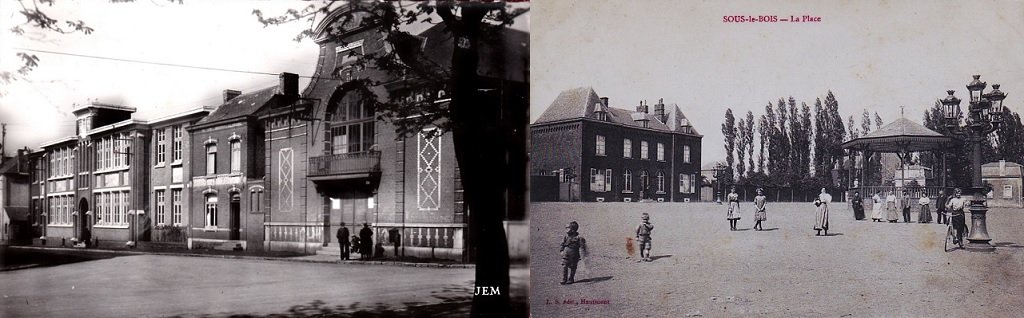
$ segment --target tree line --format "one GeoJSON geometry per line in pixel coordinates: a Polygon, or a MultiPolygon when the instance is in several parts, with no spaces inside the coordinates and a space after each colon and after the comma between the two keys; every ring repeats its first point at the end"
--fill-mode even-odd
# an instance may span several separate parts
{"type": "Polygon", "coordinates": [[[726,110],[724,122],[721,126],[726,153],[724,174],[721,179],[730,184],[745,186],[786,187],[815,192],[817,188],[834,186],[832,170],[837,167],[842,168],[847,163],[849,154],[841,148],[843,142],[869,133],[873,123],[876,130],[883,124],[881,117],[876,113],[872,116],[867,110],[863,111],[860,127],[856,124],[853,115],[849,117],[846,125],[839,111],[839,103],[834,94],[829,90],[824,98],[817,97],[812,106],[802,101],[798,107],[795,97],[781,98],[774,102],[770,101],[765,105],[763,113],[756,117],[753,111],[748,111],[738,119],[730,107],[726,110]]]}
{"type": "MultiPolygon", "coordinates": [[[[839,103],[834,94],[829,90],[823,98],[816,98],[812,107],[805,102],[799,103],[792,97],[769,101],[760,116],[749,110],[744,114],[735,114],[731,108],[726,109],[724,121],[721,125],[726,153],[725,170],[720,179],[729,185],[789,188],[799,191],[816,191],[820,188],[842,187],[850,182],[848,172],[855,167],[857,153],[844,150],[841,146],[843,142],[862,137],[886,124],[877,112],[862,111],[859,122],[852,114],[844,121],[839,111],[839,103]],[[833,169],[840,169],[840,181],[838,185],[832,174],[833,169]]],[[[1000,128],[984,140],[982,146],[982,162],[986,163],[1001,160],[1019,163],[1024,159],[1024,127],[1017,112],[1007,111],[1000,128]]],[[[942,154],[946,155],[947,185],[953,187],[969,187],[971,182],[970,145],[964,143],[954,149],[942,151],[911,154],[908,165],[919,164],[933,169],[936,178],[942,178],[942,154]]],[[[947,136],[957,137],[945,123],[941,102],[937,100],[934,105],[924,112],[923,126],[947,136]]],[[[882,180],[881,155],[873,155],[866,164],[867,168],[860,184],[876,184],[871,180],[882,180]]],[[[860,178],[860,171],[853,178],[860,178]]]]}

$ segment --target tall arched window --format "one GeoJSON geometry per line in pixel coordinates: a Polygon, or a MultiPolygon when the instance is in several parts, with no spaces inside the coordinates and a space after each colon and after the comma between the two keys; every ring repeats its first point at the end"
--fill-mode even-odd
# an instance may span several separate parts
{"type": "Polygon", "coordinates": [[[665,176],[663,171],[658,171],[657,174],[657,191],[662,194],[665,190],[664,185],[665,187],[665,176]]]}
{"type": "Polygon", "coordinates": [[[329,154],[338,154],[357,153],[369,151],[375,141],[374,120],[374,112],[372,104],[363,99],[361,94],[354,92],[338,92],[345,95],[337,99],[332,98],[331,104],[327,115],[328,127],[326,138],[327,145],[326,149],[329,154]]]}
{"type": "Polygon", "coordinates": [[[215,194],[209,194],[206,196],[205,215],[205,227],[217,227],[217,205],[218,199],[215,194]]]}

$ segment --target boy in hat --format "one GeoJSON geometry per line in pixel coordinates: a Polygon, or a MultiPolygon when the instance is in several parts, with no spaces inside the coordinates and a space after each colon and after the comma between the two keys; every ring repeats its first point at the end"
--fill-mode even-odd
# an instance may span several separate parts
{"type": "Polygon", "coordinates": [[[574,283],[574,278],[579,260],[581,256],[581,251],[585,253],[586,249],[585,240],[578,234],[579,224],[575,221],[571,221],[566,227],[567,231],[562,241],[560,251],[562,255],[563,279],[559,284],[570,284],[574,283]]]}
{"type": "Polygon", "coordinates": [[[649,214],[645,212],[642,215],[642,223],[637,227],[636,234],[637,241],[639,244],[641,259],[637,261],[644,261],[651,262],[651,257],[650,253],[651,245],[651,233],[653,230],[653,224],[650,223],[649,218],[650,220],[649,214]]]}

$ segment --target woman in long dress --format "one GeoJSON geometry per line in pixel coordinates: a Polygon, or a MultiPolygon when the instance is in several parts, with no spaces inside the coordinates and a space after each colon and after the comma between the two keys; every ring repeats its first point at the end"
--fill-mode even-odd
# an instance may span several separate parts
{"type": "Polygon", "coordinates": [[[865,217],[863,202],[863,200],[859,192],[855,192],[854,196],[852,200],[852,205],[854,212],[855,220],[863,220],[865,217]]]}
{"type": "Polygon", "coordinates": [[[755,196],[754,201],[755,206],[756,210],[754,218],[756,222],[754,226],[754,231],[762,231],[763,229],[762,222],[766,220],[766,198],[763,194],[763,190],[759,188],[757,191],[757,196],[755,196]]]}
{"type": "Polygon", "coordinates": [[[895,192],[889,192],[886,199],[887,211],[887,220],[891,223],[896,223],[899,218],[900,211],[897,211],[896,203],[897,199],[895,192]]]}
{"type": "Polygon", "coordinates": [[[872,200],[873,204],[872,209],[872,218],[873,222],[882,222],[883,200],[881,196],[882,192],[878,191],[873,195],[872,200]]]}
{"type": "Polygon", "coordinates": [[[728,209],[727,218],[730,223],[730,230],[733,231],[737,230],[737,222],[741,217],[739,207],[739,197],[736,191],[735,187],[732,187],[727,197],[728,204],[728,209]]]}
{"type": "Polygon", "coordinates": [[[923,194],[922,195],[918,202],[920,206],[919,216],[918,223],[931,223],[931,218],[929,204],[930,206],[930,200],[927,195],[923,194]]]}
{"type": "Polygon", "coordinates": [[[829,212],[828,205],[832,200],[831,195],[827,193],[826,189],[822,188],[818,197],[814,203],[817,207],[816,218],[814,228],[817,232],[816,236],[820,236],[823,230],[826,237],[829,226],[829,212]]]}

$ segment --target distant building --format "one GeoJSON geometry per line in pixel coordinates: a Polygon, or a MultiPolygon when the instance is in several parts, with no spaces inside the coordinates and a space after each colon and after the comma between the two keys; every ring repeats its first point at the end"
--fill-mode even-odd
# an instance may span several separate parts
{"type": "Polygon", "coordinates": [[[898,165],[893,174],[893,184],[897,187],[912,186],[910,185],[923,186],[934,185],[934,176],[931,168],[919,165],[907,165],[904,169],[900,169],[898,165]]]}
{"type": "Polygon", "coordinates": [[[24,241],[32,238],[34,234],[31,227],[32,217],[30,210],[30,202],[29,187],[30,183],[29,172],[28,149],[19,149],[14,157],[0,158],[0,227],[0,242],[24,241]]]}
{"type": "Polygon", "coordinates": [[[583,87],[563,91],[530,127],[531,135],[531,175],[560,175],[559,198],[564,201],[582,201],[627,202],[643,200],[681,202],[699,199],[701,150],[701,136],[676,104],[665,105],[660,99],[652,111],[646,103],[641,103],[632,110],[611,107],[607,97],[599,97],[592,88],[583,87]]]}
{"type": "Polygon", "coordinates": [[[990,206],[1011,207],[1022,207],[1022,186],[1024,186],[1024,172],[1021,165],[1013,162],[1008,162],[1003,159],[998,162],[987,163],[982,166],[982,180],[992,186],[992,190],[988,195],[989,200],[987,201],[990,206]]]}

